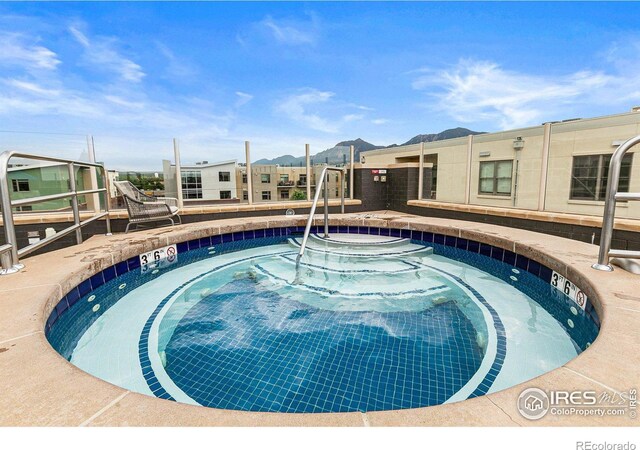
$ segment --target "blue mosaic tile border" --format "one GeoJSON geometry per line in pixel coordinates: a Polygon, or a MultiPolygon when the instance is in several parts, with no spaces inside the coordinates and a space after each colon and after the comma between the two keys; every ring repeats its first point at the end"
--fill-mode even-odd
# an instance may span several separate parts
{"type": "MultiPolygon", "coordinates": [[[[347,233],[389,236],[410,239],[428,243],[438,244],[486,256],[526,271],[548,283],[551,281],[552,270],[534,260],[507,250],[487,244],[463,238],[435,233],[412,230],[363,226],[329,226],[329,233],[347,233]]],[[[85,280],[66,294],[55,307],[46,321],[45,333],[49,332],[58,319],[63,314],[81,298],[105,283],[132,270],[140,268],[139,256],[135,256],[109,267],[85,280]]],[[[304,233],[305,227],[298,226],[236,232],[197,239],[176,244],[177,249],[179,254],[192,250],[224,243],[243,241],[249,239],[288,236],[304,233]]],[[[587,301],[585,311],[597,326],[600,327],[600,320],[591,302],[587,301]]],[[[324,231],[324,226],[311,226],[311,232],[320,233],[324,231]]]]}
{"type": "MultiPolygon", "coordinates": [[[[186,281],[176,288],[161,301],[146,321],[139,339],[138,348],[140,362],[142,370],[142,374],[149,388],[156,397],[169,400],[175,400],[161,385],[154,372],[149,357],[149,336],[153,322],[162,309],[181,289],[197,280],[226,267],[229,263],[217,266],[194,277],[186,281]]],[[[247,261],[256,258],[254,257],[243,258],[235,261],[231,264],[247,261]]],[[[274,253],[269,256],[277,255],[280,253],[274,253]]]]}
{"type": "Polygon", "coordinates": [[[496,355],[492,364],[489,370],[482,381],[478,385],[474,391],[470,394],[468,398],[472,398],[486,394],[491,387],[496,378],[500,372],[505,360],[507,349],[507,341],[505,328],[499,316],[495,310],[478,291],[459,277],[448,272],[430,265],[422,264],[423,266],[442,273],[452,278],[457,282],[467,288],[488,310],[492,318],[494,327],[496,331],[497,340],[496,355]]]}

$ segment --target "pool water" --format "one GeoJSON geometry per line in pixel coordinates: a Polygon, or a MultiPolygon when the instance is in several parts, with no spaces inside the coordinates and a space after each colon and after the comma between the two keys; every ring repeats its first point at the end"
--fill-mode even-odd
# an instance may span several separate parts
{"type": "Polygon", "coordinates": [[[82,298],[60,317],[47,335],[52,345],[75,365],[90,373],[129,390],[181,402],[225,409],[282,412],[326,412],[371,411],[419,407],[458,401],[506,388],[563,365],[587,347],[596,337],[598,328],[583,311],[541,279],[495,259],[436,244],[394,237],[334,233],[327,239],[312,234],[298,270],[295,263],[301,240],[300,236],[284,236],[215,245],[181,254],[177,263],[146,266],[113,279],[82,298]]]}

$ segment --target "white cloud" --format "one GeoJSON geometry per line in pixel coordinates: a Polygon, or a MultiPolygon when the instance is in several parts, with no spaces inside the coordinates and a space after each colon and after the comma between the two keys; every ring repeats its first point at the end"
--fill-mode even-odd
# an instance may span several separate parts
{"type": "Polygon", "coordinates": [[[378,118],[380,119],[375,119],[371,121],[372,124],[377,125],[382,125],[390,122],[389,121],[388,119],[378,118]]]}
{"type": "Polygon", "coordinates": [[[249,102],[253,99],[253,95],[239,91],[234,92],[238,98],[235,104],[237,108],[249,102]]]}
{"type": "Polygon", "coordinates": [[[266,16],[260,23],[263,27],[265,27],[278,42],[282,44],[295,46],[300,45],[313,45],[317,42],[318,26],[317,21],[314,15],[311,15],[311,20],[307,21],[277,20],[270,16],[266,16]]]}
{"type": "Polygon", "coordinates": [[[131,101],[116,95],[105,95],[105,99],[110,102],[116,105],[124,107],[130,109],[141,109],[146,105],[142,102],[131,101]]]}
{"type": "Polygon", "coordinates": [[[69,31],[76,40],[84,48],[87,65],[94,69],[106,71],[114,71],[124,80],[137,83],[141,81],[146,75],[141,66],[129,59],[123,56],[115,49],[116,43],[114,39],[110,38],[98,37],[91,39],[76,26],[70,26],[69,31]]]}
{"type": "Polygon", "coordinates": [[[437,71],[423,68],[411,84],[414,89],[424,91],[434,100],[429,106],[444,112],[458,121],[469,123],[486,121],[498,124],[502,128],[511,128],[536,124],[557,114],[570,113],[580,104],[605,105],[613,98],[624,98],[640,87],[640,83],[634,74],[625,75],[584,70],[557,77],[529,74],[508,70],[493,62],[469,60],[460,60],[456,65],[448,69],[437,71]]]}
{"type": "Polygon", "coordinates": [[[312,129],[329,133],[335,133],[339,131],[339,124],[323,118],[317,113],[309,112],[309,107],[313,107],[329,101],[336,94],[328,91],[320,91],[316,89],[305,89],[302,93],[289,96],[279,103],[276,107],[277,111],[283,113],[291,119],[312,129]]]}
{"type": "Polygon", "coordinates": [[[197,68],[194,64],[183,57],[179,57],[166,45],[158,41],[154,43],[162,55],[166,58],[167,62],[165,69],[166,73],[172,80],[182,82],[189,82],[195,79],[195,75],[199,72],[197,68]]]}
{"type": "Polygon", "coordinates": [[[286,116],[290,119],[311,129],[327,133],[337,133],[341,131],[345,125],[365,118],[365,114],[355,114],[349,111],[355,107],[362,110],[352,103],[347,103],[336,99],[334,92],[320,90],[312,88],[300,89],[297,93],[288,96],[278,102],[276,106],[276,111],[286,116]]]}
{"type": "Polygon", "coordinates": [[[0,65],[20,66],[29,69],[54,70],[61,62],[56,53],[45,47],[28,41],[33,41],[18,33],[0,32],[0,65]]]}
{"type": "Polygon", "coordinates": [[[1,81],[5,84],[32,94],[38,94],[44,96],[55,97],[60,95],[60,90],[56,89],[52,89],[46,88],[33,82],[26,81],[15,79],[6,79],[1,81]]]}

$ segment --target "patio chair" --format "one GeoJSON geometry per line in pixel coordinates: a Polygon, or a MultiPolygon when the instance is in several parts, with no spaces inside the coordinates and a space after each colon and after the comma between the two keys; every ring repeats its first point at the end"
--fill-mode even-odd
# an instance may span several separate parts
{"type": "Polygon", "coordinates": [[[168,220],[175,226],[174,218],[181,225],[181,220],[178,214],[178,202],[176,198],[168,197],[156,197],[147,195],[140,191],[130,181],[115,181],[114,184],[119,192],[121,193],[127,208],[129,220],[124,233],[128,233],[129,227],[134,223],[138,229],[138,224],[168,220]]]}

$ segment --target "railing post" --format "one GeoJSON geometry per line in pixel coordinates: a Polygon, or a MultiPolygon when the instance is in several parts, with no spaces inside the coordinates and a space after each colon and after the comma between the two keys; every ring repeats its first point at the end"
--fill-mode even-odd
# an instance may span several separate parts
{"type": "Polygon", "coordinates": [[[344,168],[340,173],[341,196],[341,213],[344,214],[345,210],[345,184],[346,172],[344,168]]]}
{"type": "Polygon", "coordinates": [[[245,140],[245,153],[246,163],[245,167],[247,178],[247,195],[248,193],[247,200],[249,205],[253,205],[253,193],[252,174],[251,169],[250,146],[250,142],[245,140]]]}
{"type": "Polygon", "coordinates": [[[324,237],[327,238],[330,236],[328,231],[329,227],[328,222],[329,207],[328,200],[329,199],[328,192],[328,184],[329,172],[330,171],[326,170],[322,179],[320,187],[324,182],[324,237]]]}
{"type": "MultiPolygon", "coordinates": [[[[88,160],[92,163],[96,163],[95,149],[94,140],[92,135],[88,135],[87,140],[88,160]]],[[[90,167],[89,171],[90,189],[98,189],[96,167],[90,167]]],[[[95,193],[91,195],[94,213],[99,213],[101,208],[100,207],[100,197],[99,193],[95,193]]]]}
{"type": "Polygon", "coordinates": [[[77,244],[82,244],[82,231],[80,227],[80,216],[79,212],[77,192],[75,172],[73,163],[69,163],[67,164],[69,176],[70,189],[73,195],[71,199],[71,203],[74,220],[74,224],[78,227],[75,231],[77,244]]]}
{"type": "Polygon", "coordinates": [[[6,244],[12,245],[10,253],[10,258],[3,258],[2,263],[4,273],[11,273],[20,269],[19,259],[17,251],[17,242],[12,212],[10,190],[8,174],[8,162],[11,157],[11,152],[6,152],[0,155],[0,200],[2,208],[3,225],[6,244]]]}
{"type": "Polygon", "coordinates": [[[173,140],[174,152],[175,165],[176,179],[176,189],[178,205],[179,209],[182,210],[184,206],[183,196],[182,189],[181,164],[180,150],[179,145],[178,139],[174,138],[173,140]]]}
{"type": "Polygon", "coordinates": [[[106,222],[106,235],[108,236],[112,235],[109,211],[110,211],[110,186],[107,171],[103,164],[102,169],[103,185],[106,190],[104,194],[105,202],[106,222]]]}
{"type": "Polygon", "coordinates": [[[421,142],[420,145],[419,163],[418,186],[418,194],[417,199],[422,201],[423,197],[424,172],[424,142],[421,142]]]}
{"type": "Polygon", "coordinates": [[[305,144],[305,153],[306,175],[306,195],[307,201],[311,200],[311,176],[310,153],[310,148],[309,144],[305,144]]]}
{"type": "Polygon", "coordinates": [[[350,164],[349,185],[349,193],[350,199],[354,200],[354,162],[355,150],[354,145],[350,145],[350,164]]]}

